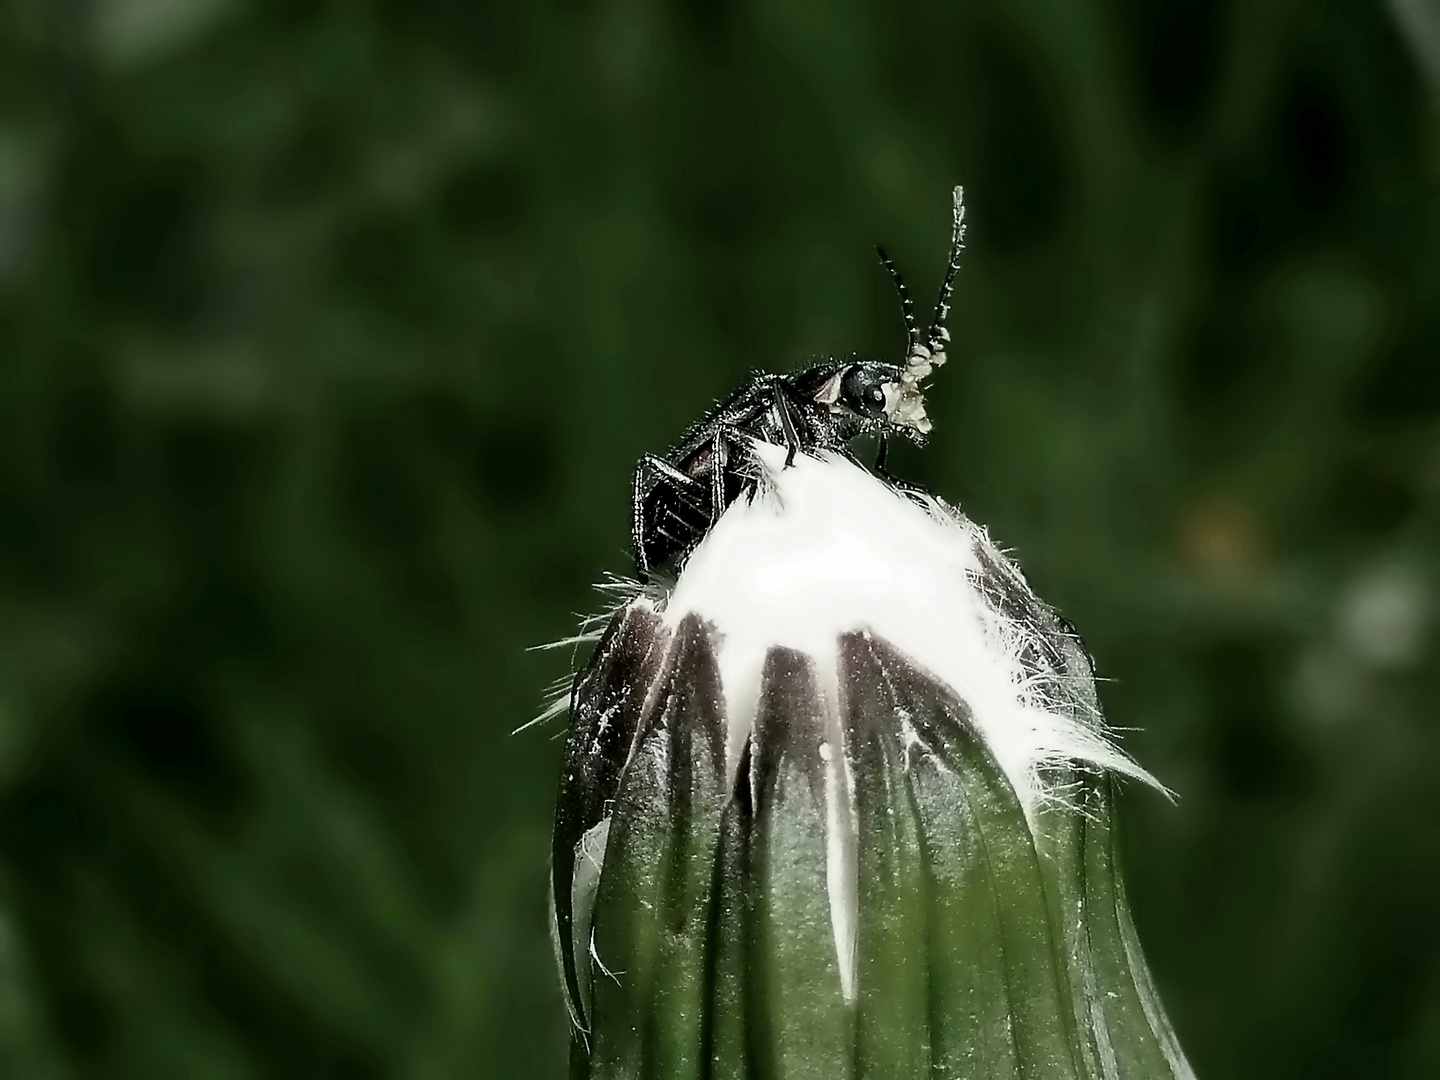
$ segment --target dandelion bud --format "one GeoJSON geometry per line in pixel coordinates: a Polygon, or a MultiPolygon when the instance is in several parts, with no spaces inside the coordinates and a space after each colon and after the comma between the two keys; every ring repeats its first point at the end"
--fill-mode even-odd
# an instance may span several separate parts
{"type": "Polygon", "coordinates": [[[636,595],[616,611],[574,689],[553,846],[554,939],[574,1025],[572,1077],[1028,1078],[1034,1080],[1191,1077],[1144,965],[1121,887],[1113,826],[1116,777],[1154,781],[1113,743],[1099,714],[1088,655],[978,526],[937,500],[901,494],[839,455],[800,456],[786,469],[784,448],[757,445],[758,494],[732,503],[689,558],[673,587],[636,595]]]}

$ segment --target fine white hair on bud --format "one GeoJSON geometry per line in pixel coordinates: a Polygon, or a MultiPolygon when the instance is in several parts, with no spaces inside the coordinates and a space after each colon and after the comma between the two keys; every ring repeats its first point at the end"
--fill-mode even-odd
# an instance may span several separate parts
{"type": "Polygon", "coordinates": [[[697,614],[715,628],[728,728],[727,763],[732,773],[754,720],[765,656],[773,646],[793,649],[813,659],[826,702],[838,703],[836,656],[840,636],[863,630],[888,643],[967,703],[982,736],[1031,817],[1046,799],[1064,794],[1046,785],[1047,768],[1071,764],[1110,770],[1161,786],[1111,741],[1093,701],[1066,679],[1061,654],[1062,625],[1027,587],[1019,571],[971,520],[933,498],[903,494],[840,455],[801,456],[784,469],[785,448],[759,443],[752,449],[764,472],[756,499],[733,503],[692,555],[664,605],[663,622],[673,630],[686,615],[697,614]]]}

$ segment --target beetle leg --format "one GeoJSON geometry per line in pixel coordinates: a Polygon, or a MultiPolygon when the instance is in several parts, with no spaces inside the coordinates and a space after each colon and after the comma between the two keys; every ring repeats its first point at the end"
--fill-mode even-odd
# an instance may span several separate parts
{"type": "Polygon", "coordinates": [[[678,469],[665,459],[652,454],[645,454],[636,469],[636,485],[638,490],[644,478],[653,480],[646,487],[646,493],[655,486],[655,482],[662,478],[685,491],[694,492],[702,486],[699,481],[678,469]]]}
{"type": "MultiPolygon", "coordinates": [[[[645,502],[649,495],[662,485],[669,485],[682,499],[697,501],[704,489],[701,483],[673,466],[670,462],[651,454],[645,454],[637,465],[633,478],[632,499],[632,548],[637,567],[642,575],[647,574],[651,568],[645,541],[647,526],[645,514],[645,502]]],[[[660,522],[654,524],[655,531],[679,543],[680,538],[672,536],[660,522]]]]}
{"type": "MultiPolygon", "coordinates": [[[[884,468],[885,455],[884,450],[886,444],[882,435],[881,447],[873,470],[877,476],[894,490],[922,504],[927,502],[928,492],[922,487],[896,477],[884,468]]],[[[860,468],[865,468],[864,463],[847,448],[840,451],[847,459],[860,468]]]]}
{"type": "Polygon", "coordinates": [[[713,527],[725,509],[725,471],[728,455],[728,441],[723,427],[717,427],[712,437],[711,479],[712,495],[710,522],[713,527]]]}
{"type": "Polygon", "coordinates": [[[645,523],[644,519],[645,479],[650,456],[646,454],[637,465],[634,473],[632,487],[632,553],[642,578],[648,576],[649,566],[644,541],[645,523]]]}
{"type": "Polygon", "coordinates": [[[787,455],[784,468],[788,468],[792,466],[799,447],[799,437],[794,425],[790,403],[784,398],[783,393],[777,395],[772,405],[772,414],[778,418],[785,437],[787,448],[787,455]]]}
{"type": "Polygon", "coordinates": [[[878,438],[878,446],[874,468],[876,472],[885,475],[885,463],[887,458],[888,446],[888,442],[886,434],[882,432],[878,438]]]}

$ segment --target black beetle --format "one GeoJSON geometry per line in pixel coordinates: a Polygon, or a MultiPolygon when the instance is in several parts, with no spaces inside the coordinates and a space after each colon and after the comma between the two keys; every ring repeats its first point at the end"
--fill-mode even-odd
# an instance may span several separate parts
{"type": "Polygon", "coordinates": [[[907,332],[907,353],[903,364],[863,360],[830,361],[790,374],[755,373],[746,384],[705,412],[663,456],[645,454],[634,471],[632,539],[635,560],[642,577],[669,562],[680,562],[698,544],[728,506],[752,488],[756,478],[749,447],[754,439],[788,447],[787,466],[799,451],[829,450],[848,454],[848,443],[862,433],[879,436],[876,470],[883,472],[887,437],[899,434],[921,445],[931,426],[925,412],[921,381],[945,361],[949,302],[963,247],[965,214],[961,187],[953,192],[953,222],[949,259],[932,324],[923,337],[914,319],[913,305],[898,270],[881,249],[876,250],[897,285],[907,332]]]}

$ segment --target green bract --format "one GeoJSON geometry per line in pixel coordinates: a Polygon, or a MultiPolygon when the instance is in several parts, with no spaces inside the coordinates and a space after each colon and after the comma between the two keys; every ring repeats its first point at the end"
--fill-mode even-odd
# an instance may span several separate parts
{"type": "MultiPolygon", "coordinates": [[[[1028,810],[980,736],[967,703],[885,641],[861,630],[837,638],[839,701],[829,706],[809,656],[776,646],[765,657],[758,708],[738,753],[730,746],[714,629],[692,614],[670,629],[648,599],[636,599],[617,612],[575,688],[553,846],[556,947],[574,1023],[573,1078],[1026,1078],[1030,1080],[1191,1077],[1146,970],[1121,887],[1113,826],[1114,780],[1098,769],[1049,770],[1044,779],[1049,798],[1028,810]]],[[[1031,614],[1049,644],[1051,676],[1076,710],[1095,707],[1093,681],[1085,653],[1037,601],[1031,614]]]]}

